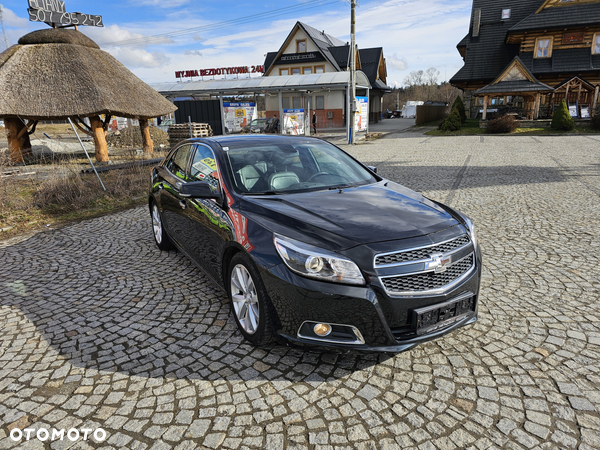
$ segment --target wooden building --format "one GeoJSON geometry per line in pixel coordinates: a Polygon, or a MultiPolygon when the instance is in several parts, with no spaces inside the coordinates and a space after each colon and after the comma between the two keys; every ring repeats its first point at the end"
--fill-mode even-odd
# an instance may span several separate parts
{"type": "MultiPolygon", "coordinates": [[[[278,51],[267,53],[264,64],[265,77],[301,75],[348,71],[350,64],[350,45],[326,33],[301,22],[297,22],[284,41],[278,51]]],[[[311,110],[316,111],[319,128],[337,128],[346,126],[347,98],[343,92],[324,89],[319,92],[313,92],[306,94],[291,90],[282,95],[282,109],[297,109],[306,108],[310,100],[311,110]]],[[[377,48],[359,49],[356,56],[356,69],[362,71],[367,77],[371,86],[370,90],[358,89],[357,96],[369,96],[369,122],[378,122],[381,117],[383,95],[391,89],[386,85],[387,69],[382,47],[377,48]]],[[[266,101],[267,118],[279,114],[280,106],[276,96],[267,96],[266,101]]]]}
{"type": "Polygon", "coordinates": [[[511,112],[533,119],[550,117],[557,104],[566,99],[572,115],[576,117],[586,117],[598,107],[598,96],[600,81],[600,0],[473,0],[473,4],[469,34],[456,46],[466,64],[450,79],[452,84],[465,92],[465,106],[469,115],[475,117],[488,111],[511,112]]]}

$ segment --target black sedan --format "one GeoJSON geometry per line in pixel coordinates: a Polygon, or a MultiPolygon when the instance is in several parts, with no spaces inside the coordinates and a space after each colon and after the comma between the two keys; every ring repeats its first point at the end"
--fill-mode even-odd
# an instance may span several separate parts
{"type": "Polygon", "coordinates": [[[242,335],[254,345],[264,345],[275,337],[296,343],[361,350],[402,351],[476,321],[481,271],[481,256],[473,225],[467,216],[377,175],[375,169],[366,167],[332,144],[312,137],[256,136],[229,136],[187,140],[175,147],[159,166],[153,168],[149,204],[156,244],[162,251],[176,247],[225,289],[230,298],[234,317],[242,335]]]}

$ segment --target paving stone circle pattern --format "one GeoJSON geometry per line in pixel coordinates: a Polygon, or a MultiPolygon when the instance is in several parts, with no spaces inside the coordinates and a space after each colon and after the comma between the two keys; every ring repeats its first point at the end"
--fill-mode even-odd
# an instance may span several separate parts
{"type": "Polygon", "coordinates": [[[465,212],[474,219],[483,251],[484,265],[479,322],[399,355],[304,352],[278,344],[259,349],[245,343],[237,331],[226,296],[178,252],[160,252],[154,244],[148,210],[140,208],[0,243],[0,449],[196,449],[403,449],[424,450],[481,449],[600,449],[600,136],[529,137],[503,136],[431,137],[407,132],[347,149],[363,162],[378,167],[381,175],[465,212]],[[105,429],[106,440],[11,440],[11,430],[35,429],[105,429]]]}

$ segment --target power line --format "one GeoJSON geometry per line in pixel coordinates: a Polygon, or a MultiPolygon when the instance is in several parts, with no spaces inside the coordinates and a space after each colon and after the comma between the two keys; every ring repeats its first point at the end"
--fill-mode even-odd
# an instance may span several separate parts
{"type": "Polygon", "coordinates": [[[284,15],[294,12],[312,9],[337,3],[338,0],[311,0],[299,5],[294,5],[265,12],[242,17],[201,26],[154,35],[108,42],[100,43],[100,45],[107,46],[124,46],[142,44],[149,44],[158,43],[168,38],[178,37],[201,32],[205,32],[228,27],[241,23],[248,23],[284,15]]]}

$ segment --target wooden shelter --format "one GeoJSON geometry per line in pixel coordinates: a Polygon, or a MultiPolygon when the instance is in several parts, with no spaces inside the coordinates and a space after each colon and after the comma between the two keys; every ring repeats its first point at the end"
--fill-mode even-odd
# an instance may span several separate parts
{"type": "Polygon", "coordinates": [[[487,120],[487,110],[491,98],[493,103],[499,107],[511,103],[507,100],[516,97],[522,97],[525,103],[524,114],[530,119],[538,119],[542,96],[554,91],[553,88],[537,80],[523,64],[517,55],[503,72],[490,84],[479,90],[475,94],[476,97],[483,97],[483,105],[482,120],[487,120]]]}
{"type": "Polygon", "coordinates": [[[80,129],[94,138],[97,161],[108,161],[108,150],[106,142],[106,132],[111,116],[139,119],[144,142],[144,151],[152,152],[152,143],[148,129],[148,119],[168,114],[176,110],[174,105],[137,77],[107,52],[102,51],[95,42],[77,30],[55,28],[35,31],[22,37],[18,43],[0,54],[0,117],[5,121],[11,161],[18,163],[31,151],[29,136],[33,131],[38,121],[72,119],[80,129]],[[84,125],[83,118],[89,118],[91,126],[84,125]],[[105,121],[101,120],[100,115],[105,115],[105,121]]]}

